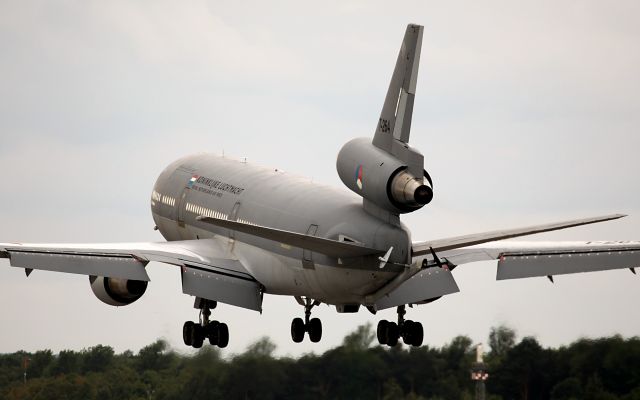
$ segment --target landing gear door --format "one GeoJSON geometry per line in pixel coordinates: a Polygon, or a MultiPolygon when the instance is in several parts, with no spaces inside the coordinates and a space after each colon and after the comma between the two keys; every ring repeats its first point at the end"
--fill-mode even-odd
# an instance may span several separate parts
{"type": "MultiPolygon", "coordinates": [[[[316,268],[315,267],[313,260],[313,254],[310,250],[304,249],[303,250],[303,255],[302,262],[303,268],[312,269],[316,268]]],[[[314,236],[316,235],[318,229],[318,225],[312,224],[311,224],[308,229],[306,233],[307,235],[314,236]]]]}

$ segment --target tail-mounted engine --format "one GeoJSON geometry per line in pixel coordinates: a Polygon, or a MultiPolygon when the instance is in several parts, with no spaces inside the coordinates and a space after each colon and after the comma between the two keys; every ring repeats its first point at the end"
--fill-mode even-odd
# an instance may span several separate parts
{"type": "Polygon", "coordinates": [[[112,278],[96,276],[89,276],[91,288],[96,297],[103,302],[109,305],[116,306],[121,306],[128,305],[139,299],[145,293],[148,282],[146,281],[131,280],[116,278],[112,278]]]}
{"type": "MultiPolygon", "coordinates": [[[[409,168],[409,164],[399,159],[393,155],[373,145],[370,138],[356,138],[345,144],[338,154],[337,163],[338,174],[345,185],[350,189],[364,198],[391,212],[398,213],[405,213],[414,211],[429,203],[433,197],[432,183],[428,173],[421,167],[417,170],[423,172],[417,177],[409,168]]],[[[422,162],[422,156],[410,148],[414,154],[414,158],[419,158],[422,162]]]]}
{"type": "Polygon", "coordinates": [[[344,184],[365,199],[392,213],[406,213],[419,209],[432,200],[433,194],[431,179],[424,169],[424,160],[423,155],[408,145],[409,140],[423,31],[423,26],[410,24],[406,30],[373,139],[361,138],[355,139],[345,144],[338,155],[337,166],[339,175],[344,184]]]}

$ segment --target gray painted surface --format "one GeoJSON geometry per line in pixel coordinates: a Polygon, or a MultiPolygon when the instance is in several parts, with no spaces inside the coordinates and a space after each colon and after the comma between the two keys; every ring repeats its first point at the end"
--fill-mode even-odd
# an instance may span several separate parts
{"type": "Polygon", "coordinates": [[[421,271],[406,281],[393,291],[387,295],[376,301],[375,306],[376,310],[381,310],[402,305],[418,303],[446,295],[459,292],[459,289],[450,271],[439,267],[430,267],[421,271]]]}
{"type": "Polygon", "coordinates": [[[219,273],[191,267],[183,267],[181,273],[183,293],[194,296],[215,301],[220,301],[232,305],[257,311],[262,311],[262,298],[260,285],[256,282],[252,280],[244,279],[219,273]]]}
{"type": "Polygon", "coordinates": [[[8,249],[10,265],[16,267],[38,269],[52,271],[88,275],[98,275],[107,277],[146,281],[150,280],[144,268],[147,263],[136,259],[127,254],[108,254],[64,253],[48,251],[27,251],[15,249],[8,249]]]}
{"type": "Polygon", "coordinates": [[[611,248],[600,250],[582,250],[564,251],[554,250],[546,251],[512,252],[502,254],[498,263],[497,274],[497,280],[548,276],[577,273],[640,267],[640,248],[636,247],[629,248],[611,248]]]}

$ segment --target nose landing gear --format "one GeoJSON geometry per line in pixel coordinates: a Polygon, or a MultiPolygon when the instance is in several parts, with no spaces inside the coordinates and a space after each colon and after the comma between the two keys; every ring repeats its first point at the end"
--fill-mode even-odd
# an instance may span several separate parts
{"type": "Polygon", "coordinates": [[[322,324],[319,318],[311,318],[311,309],[315,306],[320,305],[319,301],[308,298],[303,299],[297,296],[296,300],[305,307],[305,319],[299,318],[293,318],[291,325],[291,335],[292,339],[295,343],[299,343],[303,341],[305,333],[309,333],[309,338],[312,342],[316,343],[320,341],[322,336],[322,324]]]}
{"type": "Polygon", "coordinates": [[[227,347],[229,340],[229,333],[228,326],[224,323],[216,321],[209,321],[211,310],[217,306],[217,302],[199,298],[196,298],[194,308],[199,308],[200,312],[199,323],[195,323],[191,321],[186,321],[183,326],[183,340],[185,345],[197,348],[201,348],[206,338],[211,345],[216,345],[221,348],[227,347]]]}
{"type": "Polygon", "coordinates": [[[406,313],[404,305],[397,307],[398,317],[398,321],[397,323],[384,320],[379,321],[377,328],[377,337],[380,344],[387,345],[392,347],[397,345],[399,338],[402,337],[404,344],[411,345],[418,347],[422,344],[424,333],[422,324],[420,322],[416,322],[409,320],[404,320],[404,316],[406,313]]]}

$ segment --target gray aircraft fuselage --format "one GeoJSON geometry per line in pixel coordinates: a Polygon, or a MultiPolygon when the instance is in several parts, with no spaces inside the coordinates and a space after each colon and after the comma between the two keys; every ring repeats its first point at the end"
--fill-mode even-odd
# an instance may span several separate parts
{"type": "Polygon", "coordinates": [[[164,238],[169,241],[212,238],[229,256],[237,258],[264,287],[264,293],[310,297],[328,304],[364,304],[366,296],[374,292],[395,277],[402,269],[389,264],[382,270],[378,268],[380,262],[376,256],[357,257],[346,259],[334,258],[254,236],[231,231],[195,219],[199,216],[209,216],[276,228],[341,241],[352,241],[377,249],[395,248],[389,261],[406,264],[411,262],[411,240],[409,231],[397,219],[387,222],[367,212],[363,206],[363,200],[356,195],[272,168],[262,167],[238,160],[207,154],[198,154],[179,159],[167,167],[158,178],[152,194],[151,208],[155,223],[164,238]]]}

